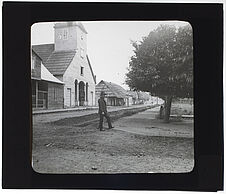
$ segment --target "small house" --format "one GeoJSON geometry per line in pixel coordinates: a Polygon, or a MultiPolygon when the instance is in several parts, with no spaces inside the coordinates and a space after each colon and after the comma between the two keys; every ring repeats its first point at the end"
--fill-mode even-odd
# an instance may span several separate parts
{"type": "Polygon", "coordinates": [[[129,99],[132,98],[128,95],[126,90],[120,86],[114,83],[101,80],[96,86],[96,104],[98,104],[97,102],[100,97],[100,93],[103,91],[105,93],[105,97],[106,103],[108,106],[129,106],[129,99]]]}
{"type": "Polygon", "coordinates": [[[42,109],[54,109],[63,108],[63,93],[64,83],[52,75],[45,67],[42,63],[42,60],[32,49],[31,73],[31,77],[32,95],[32,106],[33,110],[42,109]]]}

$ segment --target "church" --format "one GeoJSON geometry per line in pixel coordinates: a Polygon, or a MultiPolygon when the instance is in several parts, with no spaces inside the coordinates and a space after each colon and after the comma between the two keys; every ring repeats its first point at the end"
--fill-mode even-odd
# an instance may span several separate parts
{"type": "Polygon", "coordinates": [[[33,45],[32,50],[41,59],[44,66],[52,75],[63,83],[63,107],[66,108],[80,106],[95,106],[95,91],[96,77],[94,74],[89,58],[87,54],[87,32],[81,22],[60,22],[54,24],[54,44],[33,45]]]}

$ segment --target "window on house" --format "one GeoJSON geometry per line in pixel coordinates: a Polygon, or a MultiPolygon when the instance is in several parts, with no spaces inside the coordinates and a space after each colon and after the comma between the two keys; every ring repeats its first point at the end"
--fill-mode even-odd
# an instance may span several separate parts
{"type": "Polygon", "coordinates": [[[84,67],[81,67],[80,73],[82,74],[80,75],[84,75],[84,67]]]}
{"type": "Polygon", "coordinates": [[[68,39],[68,30],[66,29],[64,29],[63,34],[63,39],[66,40],[68,39]]]}

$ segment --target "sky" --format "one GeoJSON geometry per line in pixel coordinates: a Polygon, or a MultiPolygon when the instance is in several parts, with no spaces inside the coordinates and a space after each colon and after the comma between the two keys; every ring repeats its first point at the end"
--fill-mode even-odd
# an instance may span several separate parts
{"type": "MultiPolygon", "coordinates": [[[[152,30],[156,28],[161,24],[166,24],[178,26],[182,26],[188,24],[188,23],[180,21],[166,21],[162,22],[152,21],[98,21],[92,22],[82,21],[82,23],[86,29],[88,33],[87,38],[87,53],[89,57],[92,67],[93,71],[97,78],[97,83],[102,80],[115,83],[120,85],[126,89],[128,88],[125,83],[125,75],[128,70],[130,58],[134,55],[133,48],[130,41],[141,41],[143,37],[147,36],[152,30]]],[[[31,44],[34,45],[41,44],[54,43],[54,30],[53,28],[54,22],[46,22],[44,23],[37,23],[32,26],[31,33],[31,44]]]]}

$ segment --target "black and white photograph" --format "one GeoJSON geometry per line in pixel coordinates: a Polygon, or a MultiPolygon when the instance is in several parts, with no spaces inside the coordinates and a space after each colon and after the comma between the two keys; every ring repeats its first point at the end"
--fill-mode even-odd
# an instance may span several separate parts
{"type": "Polygon", "coordinates": [[[2,81],[3,94],[2,99],[2,189],[31,190],[47,189],[51,191],[69,190],[99,192],[110,190],[119,192],[164,191],[209,191],[214,192],[223,190],[224,180],[224,157],[223,108],[224,52],[223,13],[224,3],[173,3],[138,2],[2,2],[2,40],[3,44],[2,81]]]}
{"type": "Polygon", "coordinates": [[[194,167],[194,129],[193,64],[193,29],[189,22],[175,20],[161,21],[134,21],[70,21],[44,22],[36,23],[31,26],[31,67],[32,107],[32,169],[38,173],[77,174],[99,174],[136,173],[187,173],[192,171],[194,167]]]}

